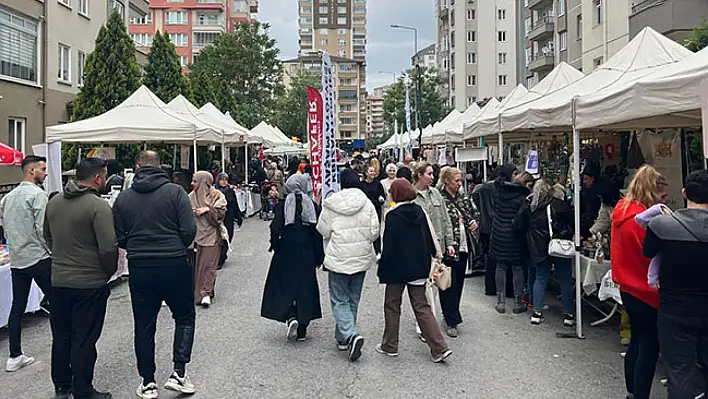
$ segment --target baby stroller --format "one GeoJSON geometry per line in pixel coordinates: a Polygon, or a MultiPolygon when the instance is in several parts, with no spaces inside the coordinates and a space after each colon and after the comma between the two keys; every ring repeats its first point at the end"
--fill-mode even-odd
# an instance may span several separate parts
{"type": "Polygon", "coordinates": [[[277,199],[272,199],[269,194],[271,190],[274,185],[267,181],[262,184],[261,189],[261,209],[259,213],[259,218],[262,220],[271,221],[274,215],[275,206],[277,203],[277,199]]]}

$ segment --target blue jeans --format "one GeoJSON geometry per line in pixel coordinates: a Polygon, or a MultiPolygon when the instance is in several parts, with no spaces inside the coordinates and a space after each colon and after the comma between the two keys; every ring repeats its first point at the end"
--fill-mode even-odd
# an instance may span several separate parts
{"type": "Polygon", "coordinates": [[[555,265],[555,276],[559,283],[561,288],[561,299],[564,314],[574,314],[574,298],[572,278],[572,259],[559,258],[555,257],[548,257],[546,260],[538,264],[531,265],[531,269],[529,275],[529,286],[534,287],[531,291],[532,295],[530,301],[533,305],[535,311],[541,312],[545,304],[545,293],[548,282],[550,278],[551,265],[555,265]]]}
{"type": "Polygon", "coordinates": [[[356,324],[358,307],[361,296],[365,275],[365,272],[358,273],[353,275],[348,275],[332,272],[328,273],[329,291],[333,315],[336,323],[335,330],[335,339],[340,343],[348,343],[351,337],[358,334],[356,324]]]}

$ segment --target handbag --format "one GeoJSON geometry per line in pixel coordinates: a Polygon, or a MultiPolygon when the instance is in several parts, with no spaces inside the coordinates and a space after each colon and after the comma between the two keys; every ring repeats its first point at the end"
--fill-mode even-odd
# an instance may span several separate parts
{"type": "Polygon", "coordinates": [[[443,257],[437,236],[430,218],[426,211],[423,209],[433,241],[436,252],[436,256],[431,259],[431,268],[428,280],[428,284],[437,286],[442,291],[444,291],[451,287],[452,283],[452,269],[441,261],[443,257]]]}
{"type": "MultiPolygon", "coordinates": [[[[561,258],[575,258],[575,246],[573,241],[565,239],[551,238],[548,247],[548,255],[561,258]]],[[[550,236],[553,237],[553,231],[551,219],[551,213],[550,204],[547,207],[547,216],[550,236]]]]}

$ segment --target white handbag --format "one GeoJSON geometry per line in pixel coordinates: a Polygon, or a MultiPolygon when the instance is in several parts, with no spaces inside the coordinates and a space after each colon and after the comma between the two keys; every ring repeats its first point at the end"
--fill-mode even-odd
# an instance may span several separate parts
{"type": "Polygon", "coordinates": [[[548,221],[549,231],[551,238],[548,248],[548,255],[561,258],[575,258],[575,246],[573,241],[565,239],[553,239],[553,231],[551,217],[551,207],[550,203],[547,207],[547,217],[548,221]]]}

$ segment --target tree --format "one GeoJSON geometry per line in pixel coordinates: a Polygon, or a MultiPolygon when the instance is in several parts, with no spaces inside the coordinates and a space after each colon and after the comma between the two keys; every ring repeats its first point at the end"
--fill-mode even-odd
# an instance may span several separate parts
{"type": "MultiPolygon", "coordinates": [[[[436,70],[431,68],[421,68],[420,119],[423,127],[436,122],[444,118],[450,112],[445,99],[442,96],[439,90],[443,83],[436,70]]],[[[389,127],[387,130],[392,133],[393,130],[394,120],[398,120],[399,125],[404,131],[406,126],[405,99],[405,87],[404,78],[400,78],[386,92],[384,96],[384,117],[385,121],[389,127]]],[[[406,72],[411,78],[409,86],[409,94],[411,113],[411,129],[418,131],[415,115],[416,111],[415,100],[415,78],[416,72],[414,68],[406,72]]]]}
{"type": "Polygon", "coordinates": [[[684,41],[684,45],[690,50],[696,52],[708,46],[708,20],[702,24],[694,29],[691,35],[684,41]]]}
{"type": "Polygon", "coordinates": [[[140,86],[141,70],[136,60],[134,44],[128,34],[122,18],[115,9],[111,14],[106,25],[100,28],[96,41],[94,51],[88,55],[86,60],[84,84],[74,102],[73,120],[81,120],[102,114],[120,104],[134,92],[140,86]]]}
{"type": "Polygon", "coordinates": [[[321,74],[304,71],[301,71],[293,77],[291,84],[285,95],[279,97],[274,118],[275,124],[289,137],[296,136],[306,142],[307,130],[307,123],[308,107],[307,100],[308,96],[307,91],[307,85],[321,91],[321,74]]]}
{"type": "Polygon", "coordinates": [[[213,104],[218,104],[217,98],[212,79],[208,78],[205,73],[200,73],[192,72],[186,75],[193,94],[194,104],[200,108],[206,104],[211,102],[213,104]]]}
{"type": "Polygon", "coordinates": [[[158,31],[155,35],[151,49],[145,67],[145,73],[143,77],[143,84],[147,87],[159,98],[166,103],[169,102],[180,94],[181,94],[191,101],[193,96],[190,90],[189,82],[182,73],[182,69],[179,57],[174,46],[171,42],[167,33],[163,35],[158,31]]]}
{"type": "Polygon", "coordinates": [[[281,81],[282,65],[278,58],[280,50],[276,46],[276,41],[269,36],[269,24],[255,22],[237,24],[233,33],[220,36],[213,43],[202,50],[196,58],[191,68],[197,79],[212,80],[216,97],[216,106],[223,112],[230,111],[235,120],[247,128],[251,128],[264,120],[271,120],[277,97],[283,93],[283,86],[281,81]]]}

